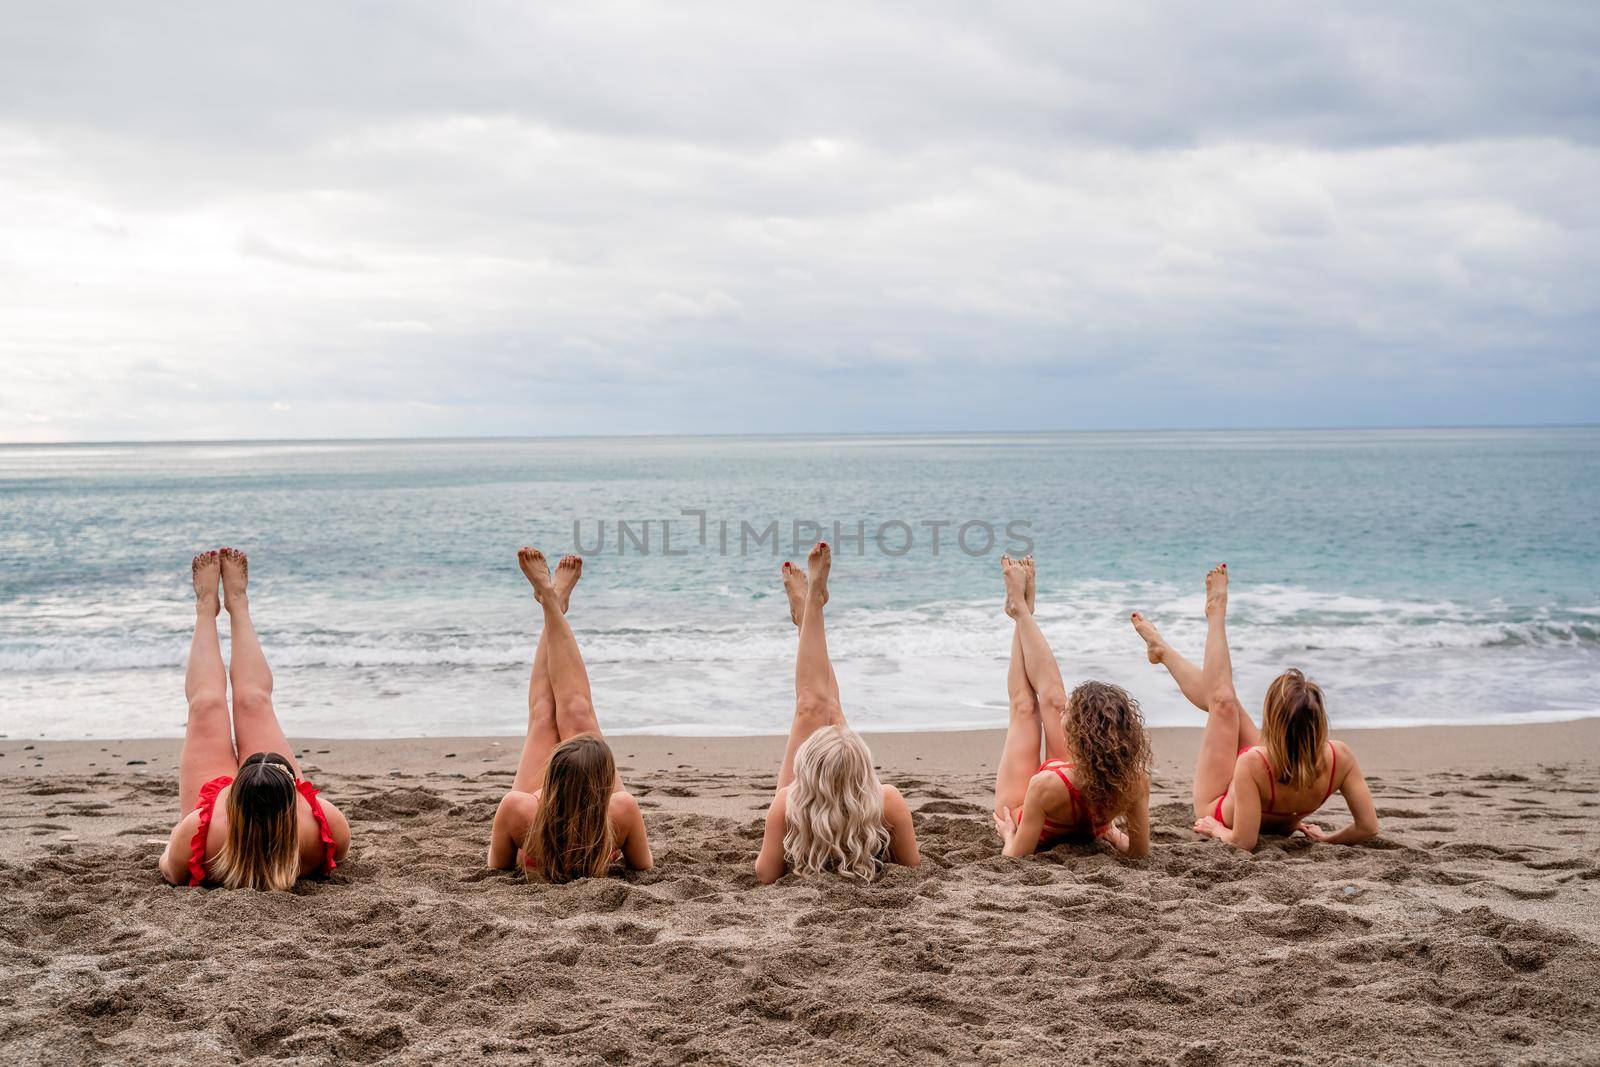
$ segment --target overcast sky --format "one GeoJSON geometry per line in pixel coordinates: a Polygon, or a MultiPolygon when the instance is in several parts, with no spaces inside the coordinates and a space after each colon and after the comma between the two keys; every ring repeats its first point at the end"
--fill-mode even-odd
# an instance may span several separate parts
{"type": "Polygon", "coordinates": [[[125,4],[0,1],[0,440],[507,434],[1595,422],[1600,406],[1600,3],[1104,4],[417,3],[125,4]]]}

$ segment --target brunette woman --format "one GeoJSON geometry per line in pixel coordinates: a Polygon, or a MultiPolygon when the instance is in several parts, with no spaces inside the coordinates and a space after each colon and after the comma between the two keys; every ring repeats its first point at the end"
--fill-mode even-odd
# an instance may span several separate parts
{"type": "Polygon", "coordinates": [[[196,555],[190,565],[196,597],[196,618],[186,675],[188,717],[179,770],[180,818],[159,861],[160,872],[171,884],[267,890],[290,890],[300,878],[332,872],[344,858],[351,838],[345,818],[301,773],[274,711],[272,676],[251,619],[247,594],[248,560],[244,552],[225,548],[196,555]],[[216,621],[224,599],[229,616],[231,643],[229,668],[224,669],[216,621]],[[230,679],[232,688],[231,718],[228,697],[230,679]]]}
{"type": "Polygon", "coordinates": [[[1001,558],[1006,613],[1015,621],[1008,679],[1010,719],[996,779],[995,824],[1007,856],[1026,856],[1064,841],[1105,839],[1116,850],[1136,859],[1146,856],[1149,848],[1149,777],[1151,750],[1138,703],[1119,686],[1088,680],[1068,693],[1052,650],[1034,617],[1035,569],[1032,558],[1001,558]]]}
{"type": "Polygon", "coordinates": [[[620,861],[632,869],[647,870],[654,863],[636,798],[624,790],[611,750],[602,737],[595,715],[587,672],[574,635],[564,616],[581,573],[583,562],[579,556],[562,557],[553,576],[541,551],[525,547],[518,552],[519,565],[532,587],[543,621],[533,659],[528,698],[528,731],[513,785],[498,807],[493,823],[487,863],[496,868],[523,867],[529,877],[556,883],[606,875],[611,865],[620,861]]]}

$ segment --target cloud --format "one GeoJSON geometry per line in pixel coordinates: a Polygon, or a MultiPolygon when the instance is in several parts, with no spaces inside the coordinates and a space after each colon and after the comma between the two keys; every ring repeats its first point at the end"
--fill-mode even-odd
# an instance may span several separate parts
{"type": "Polygon", "coordinates": [[[243,254],[273,261],[290,266],[321,270],[360,272],[369,269],[354,257],[341,253],[293,246],[256,234],[246,234],[239,240],[239,249],[243,254]]]}
{"type": "Polygon", "coordinates": [[[217,4],[166,5],[160,14],[70,3],[16,11],[0,44],[0,210],[11,223],[0,259],[1,438],[230,435],[952,428],[1589,420],[1600,406],[1599,293],[1600,84],[1591,76],[1600,20],[1591,4],[1535,3],[1464,10],[1452,5],[994,5],[591,5],[581,9],[397,4],[383,10],[283,4],[268,18],[217,4]],[[219,364],[249,368],[196,397],[188,384],[219,364]]]}

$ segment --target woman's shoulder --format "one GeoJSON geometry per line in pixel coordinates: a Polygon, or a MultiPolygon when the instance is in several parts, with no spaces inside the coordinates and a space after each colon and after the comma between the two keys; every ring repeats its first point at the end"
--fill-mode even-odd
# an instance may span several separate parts
{"type": "Polygon", "coordinates": [[[1329,738],[1329,745],[1336,765],[1333,770],[1334,774],[1341,780],[1349,768],[1356,766],[1355,754],[1349,745],[1340,740],[1329,738]]]}
{"type": "Polygon", "coordinates": [[[608,802],[609,809],[613,817],[622,816],[630,817],[641,814],[641,810],[636,797],[625,789],[613,791],[608,802]]]}
{"type": "Polygon", "coordinates": [[[496,821],[503,824],[509,822],[512,831],[519,833],[529,825],[537,812],[539,804],[539,792],[528,792],[514,789],[508,791],[503,797],[497,809],[495,817],[496,821]]]}

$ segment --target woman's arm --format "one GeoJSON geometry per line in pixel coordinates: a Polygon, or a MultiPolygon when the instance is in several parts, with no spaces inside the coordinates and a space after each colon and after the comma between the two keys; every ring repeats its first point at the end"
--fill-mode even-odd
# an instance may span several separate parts
{"type": "Polygon", "coordinates": [[[324,814],[328,821],[329,829],[335,845],[335,862],[343,862],[349,850],[350,840],[350,831],[347,819],[336,806],[324,799],[319,798],[324,814]]]}
{"type": "Polygon", "coordinates": [[[996,812],[996,825],[1003,839],[1003,855],[1017,857],[1032,855],[1037,848],[1044,824],[1044,799],[1051,786],[1052,775],[1035,775],[1029,782],[1022,807],[1020,819],[1013,820],[1011,813],[1003,809],[996,812]]]}
{"type": "Polygon", "coordinates": [[[1299,829],[1310,839],[1336,844],[1358,844],[1375,836],[1379,831],[1379,821],[1372,795],[1353,753],[1340,743],[1342,762],[1348,768],[1339,787],[1353,817],[1353,823],[1331,834],[1316,824],[1301,823],[1299,829]]]}
{"type": "Polygon", "coordinates": [[[636,798],[623,790],[613,793],[610,801],[613,824],[623,828],[619,847],[628,866],[636,870],[650,870],[653,865],[653,857],[648,841],[644,820],[636,798]]]}
{"type": "Polygon", "coordinates": [[[188,865],[191,854],[191,842],[198,823],[198,814],[192,812],[173,827],[168,843],[159,860],[159,869],[164,879],[170,884],[176,886],[188,885],[189,876],[188,865]]]}
{"type": "Polygon", "coordinates": [[[786,829],[786,805],[787,787],[778,790],[768,811],[764,829],[763,842],[755,866],[757,880],[763,884],[771,884],[783,876],[787,868],[784,846],[784,837],[786,829]]]}
{"type": "Polygon", "coordinates": [[[487,866],[497,869],[511,869],[515,867],[520,844],[526,832],[532,813],[532,806],[538,804],[532,794],[512,790],[502,799],[494,817],[487,857],[487,866]]]}
{"type": "Polygon", "coordinates": [[[1145,779],[1139,792],[1134,805],[1124,817],[1122,831],[1105,835],[1119,851],[1133,859],[1141,859],[1148,856],[1150,840],[1149,811],[1149,782],[1145,779]]]}
{"type": "Polygon", "coordinates": [[[894,862],[907,867],[916,867],[920,865],[920,857],[911,813],[908,804],[894,786],[883,786],[884,822],[890,833],[890,853],[894,862]]]}

